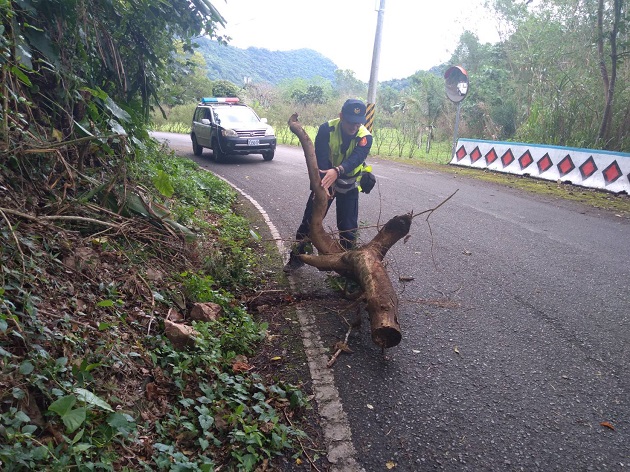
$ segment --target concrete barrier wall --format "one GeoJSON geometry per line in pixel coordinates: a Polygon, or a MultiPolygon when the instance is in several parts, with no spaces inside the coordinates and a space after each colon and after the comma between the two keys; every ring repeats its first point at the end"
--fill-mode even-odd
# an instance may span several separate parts
{"type": "Polygon", "coordinates": [[[478,168],[485,168],[496,171],[528,176],[555,181],[569,182],[575,185],[600,189],[615,193],[625,192],[630,194],[630,154],[596,150],[520,143],[459,139],[450,164],[478,168]]]}

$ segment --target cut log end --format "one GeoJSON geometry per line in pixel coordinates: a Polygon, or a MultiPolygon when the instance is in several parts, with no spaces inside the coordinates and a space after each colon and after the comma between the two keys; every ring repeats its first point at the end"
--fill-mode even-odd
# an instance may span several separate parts
{"type": "Polygon", "coordinates": [[[400,330],[390,326],[384,326],[372,330],[372,339],[375,344],[384,349],[393,347],[399,344],[402,338],[400,330]]]}

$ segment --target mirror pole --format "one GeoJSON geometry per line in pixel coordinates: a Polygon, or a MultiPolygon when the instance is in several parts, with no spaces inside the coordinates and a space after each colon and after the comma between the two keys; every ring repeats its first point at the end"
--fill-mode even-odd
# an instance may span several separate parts
{"type": "Polygon", "coordinates": [[[454,156],[456,151],[457,142],[458,138],[458,130],[460,118],[461,103],[463,103],[461,101],[457,103],[457,109],[454,130],[453,143],[452,147],[451,160],[454,156]]]}

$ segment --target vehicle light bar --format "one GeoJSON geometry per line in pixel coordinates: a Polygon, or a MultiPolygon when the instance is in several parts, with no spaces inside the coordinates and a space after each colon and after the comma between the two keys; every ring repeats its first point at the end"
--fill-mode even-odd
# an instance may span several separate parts
{"type": "Polygon", "coordinates": [[[212,103],[235,103],[239,102],[239,98],[235,97],[205,97],[201,99],[201,103],[203,104],[212,103]]]}

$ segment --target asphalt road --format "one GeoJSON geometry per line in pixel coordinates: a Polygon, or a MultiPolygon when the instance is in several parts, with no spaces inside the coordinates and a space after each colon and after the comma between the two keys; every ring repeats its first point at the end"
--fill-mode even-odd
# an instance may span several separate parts
{"type": "MultiPolygon", "coordinates": [[[[349,337],[353,355],[342,355],[332,370],[350,426],[358,461],[365,471],[592,471],[630,471],[630,221],[608,213],[550,197],[539,197],[501,186],[458,176],[370,158],[379,184],[371,193],[360,197],[361,240],[368,241],[375,232],[374,226],[404,212],[418,213],[434,208],[454,193],[453,197],[426,219],[427,214],[415,218],[409,241],[397,243],[387,256],[392,282],[399,291],[402,343],[384,353],[371,342],[368,322],[349,337]],[[409,282],[399,282],[399,276],[414,278],[409,282]]],[[[283,238],[290,239],[297,228],[309,189],[302,149],[279,145],[274,161],[266,162],[258,155],[237,157],[221,165],[210,160],[211,151],[207,150],[197,162],[245,191],[263,207],[283,238]]],[[[321,339],[327,344],[343,338],[347,329],[336,314],[327,313],[318,320],[321,339]]],[[[193,159],[188,135],[158,135],[193,159]]],[[[314,280],[314,268],[304,267],[295,274],[297,279],[314,280]]],[[[334,227],[334,211],[325,220],[334,227]]]]}

